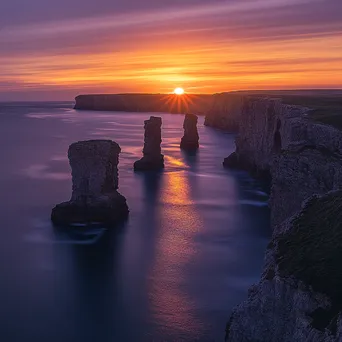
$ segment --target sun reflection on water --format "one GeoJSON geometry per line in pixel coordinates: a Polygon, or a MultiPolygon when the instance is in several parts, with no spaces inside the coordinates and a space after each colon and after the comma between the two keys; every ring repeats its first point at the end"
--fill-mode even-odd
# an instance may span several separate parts
{"type": "Polygon", "coordinates": [[[169,165],[173,166],[182,167],[180,168],[185,168],[187,167],[185,163],[180,159],[173,157],[170,155],[164,155],[164,159],[169,165]]]}
{"type": "Polygon", "coordinates": [[[185,275],[194,255],[198,252],[195,239],[198,233],[203,227],[203,221],[200,214],[196,208],[191,189],[187,173],[184,171],[164,174],[164,182],[161,194],[161,200],[166,204],[160,218],[161,222],[160,226],[162,230],[160,231],[156,248],[154,267],[151,271],[150,278],[150,282],[149,299],[154,310],[154,321],[160,322],[161,328],[167,332],[173,332],[177,331],[185,336],[189,333],[193,333],[196,329],[200,334],[199,327],[201,324],[195,316],[195,309],[190,295],[187,291],[186,277],[185,275]]]}

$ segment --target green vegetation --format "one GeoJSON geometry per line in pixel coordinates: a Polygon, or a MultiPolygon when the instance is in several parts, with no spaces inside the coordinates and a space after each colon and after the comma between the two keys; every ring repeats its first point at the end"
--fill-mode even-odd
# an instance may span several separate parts
{"type": "Polygon", "coordinates": [[[342,96],[334,95],[336,96],[300,96],[302,95],[294,96],[285,96],[287,95],[281,97],[284,103],[288,104],[297,105],[301,105],[310,108],[309,116],[313,119],[322,123],[331,125],[337,128],[342,129],[342,96]]]}
{"type": "Polygon", "coordinates": [[[329,310],[319,309],[312,313],[313,322],[313,326],[319,329],[323,329],[332,324],[338,313],[342,308],[342,194],[342,190],[325,196],[319,199],[314,199],[309,202],[307,206],[293,222],[293,228],[283,236],[279,240],[276,256],[280,272],[282,276],[294,276],[298,279],[311,286],[316,291],[325,294],[332,299],[333,307],[329,310]]]}
{"type": "Polygon", "coordinates": [[[283,103],[293,105],[298,105],[310,108],[309,117],[319,122],[333,126],[339,129],[342,129],[342,90],[290,90],[286,91],[258,91],[246,92],[252,96],[268,96],[282,99],[283,103]]]}

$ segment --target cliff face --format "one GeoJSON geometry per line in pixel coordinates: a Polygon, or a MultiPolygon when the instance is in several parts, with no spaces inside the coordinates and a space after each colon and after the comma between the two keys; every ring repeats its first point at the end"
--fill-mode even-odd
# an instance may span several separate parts
{"type": "Polygon", "coordinates": [[[300,135],[296,134],[297,127],[301,125],[298,118],[302,117],[305,112],[305,108],[286,105],[282,105],[281,100],[262,98],[251,98],[245,97],[243,100],[241,119],[239,122],[239,134],[236,139],[236,153],[239,160],[244,163],[246,168],[254,169],[256,171],[269,171],[272,161],[272,157],[280,153],[282,149],[286,149],[291,143],[298,140],[300,135]]]}
{"type": "MultiPolygon", "coordinates": [[[[323,194],[329,191],[342,188],[342,159],[341,150],[327,149],[322,146],[324,143],[329,141],[329,127],[326,127],[327,133],[322,141],[322,145],[309,145],[297,146],[285,151],[275,158],[271,167],[272,185],[270,200],[271,214],[271,221],[275,229],[284,220],[298,211],[302,202],[310,196],[314,194],[323,194]]],[[[341,136],[341,132],[336,132],[336,136],[341,136]]]]}
{"type": "Polygon", "coordinates": [[[241,113],[242,113],[243,97],[241,94],[227,93],[221,93],[212,95],[211,103],[206,114],[205,121],[204,125],[216,128],[226,131],[231,132],[237,132],[238,130],[241,113]]]}
{"type": "Polygon", "coordinates": [[[342,191],[336,191],[320,196],[314,196],[306,202],[299,213],[282,223],[278,234],[274,234],[266,254],[264,271],[259,284],[255,285],[249,290],[248,299],[236,308],[232,315],[227,327],[228,335],[226,339],[230,342],[258,342],[267,341],[300,342],[304,341],[319,342],[342,341],[342,322],[341,318],[342,300],[342,281],[340,265],[342,254],[342,214],[341,210],[342,202],[342,191]]]}
{"type": "Polygon", "coordinates": [[[342,256],[342,225],[341,221],[342,191],[335,191],[342,188],[342,132],[332,127],[309,120],[309,108],[283,104],[280,99],[246,97],[243,101],[239,133],[236,139],[236,152],[226,161],[227,165],[239,165],[250,171],[258,173],[268,172],[271,177],[271,192],[269,204],[271,211],[271,222],[273,229],[273,237],[266,254],[264,271],[259,284],[251,287],[247,300],[236,308],[229,321],[227,339],[232,342],[255,341],[342,341],[342,324],[340,318],[342,299],[340,280],[339,261],[342,256]]]}
{"type": "Polygon", "coordinates": [[[276,228],[282,221],[288,218],[298,211],[303,201],[314,194],[322,194],[342,187],[342,132],[332,127],[311,121],[307,116],[309,109],[303,107],[283,104],[280,99],[257,98],[244,97],[239,128],[239,133],[236,139],[236,151],[234,155],[237,164],[250,171],[257,174],[269,173],[272,180],[270,202],[272,226],[276,228]]]}

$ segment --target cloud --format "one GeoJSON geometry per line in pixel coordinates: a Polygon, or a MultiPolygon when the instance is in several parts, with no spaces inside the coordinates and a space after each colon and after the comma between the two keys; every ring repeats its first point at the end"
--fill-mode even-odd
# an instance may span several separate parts
{"type": "MultiPolygon", "coordinates": [[[[338,0],[293,0],[195,1],[173,2],[173,7],[166,1],[147,1],[145,8],[134,7],[134,0],[126,0],[117,10],[103,14],[96,12],[93,16],[81,17],[86,12],[77,13],[80,17],[66,19],[57,13],[53,21],[45,19],[36,23],[22,21],[19,26],[15,21],[0,30],[0,60],[2,81],[0,90],[4,95],[6,90],[18,90],[17,94],[34,89],[35,94],[46,93],[45,88],[51,91],[65,87],[72,96],[86,89],[98,92],[135,91],[166,91],[180,85],[199,91],[219,91],[232,89],[306,87],[317,85],[338,87],[342,85],[340,66],[342,62],[342,3],[338,0]]],[[[70,0],[73,7],[76,0],[70,0]]],[[[84,0],[85,8],[89,3],[84,0]]]]}
{"type": "Polygon", "coordinates": [[[203,17],[218,15],[235,15],[239,13],[270,10],[274,8],[284,8],[295,5],[317,2],[321,2],[325,0],[246,0],[242,2],[222,2],[214,4],[195,6],[180,9],[178,8],[163,8],[162,10],[114,15],[97,17],[93,17],[71,20],[59,21],[34,25],[13,27],[5,27],[0,33],[0,38],[4,41],[18,38],[39,37],[46,35],[57,35],[65,33],[80,32],[136,26],[152,23],[194,18],[199,19],[203,17]]]}

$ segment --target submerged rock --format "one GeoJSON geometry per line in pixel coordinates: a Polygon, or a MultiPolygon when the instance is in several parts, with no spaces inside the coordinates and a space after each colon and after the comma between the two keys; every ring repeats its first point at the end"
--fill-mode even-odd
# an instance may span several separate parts
{"type": "Polygon", "coordinates": [[[72,171],[72,195],[70,201],[59,204],[52,210],[51,219],[54,224],[59,225],[88,224],[95,223],[99,223],[107,225],[112,225],[127,217],[129,211],[125,197],[118,192],[118,172],[119,154],[121,150],[118,144],[110,140],[91,140],[87,141],[81,141],[74,143],[69,147],[68,154],[69,161],[72,171]]]}
{"type": "Polygon", "coordinates": [[[229,168],[237,169],[241,168],[241,166],[239,162],[238,156],[237,156],[236,152],[234,152],[229,155],[229,156],[224,159],[223,164],[224,167],[229,168]]]}
{"type": "Polygon", "coordinates": [[[196,115],[192,114],[186,114],[184,120],[183,126],[184,130],[184,135],[181,140],[180,147],[182,149],[186,150],[191,151],[195,150],[199,148],[199,137],[197,127],[198,118],[196,115]]]}
{"type": "Polygon", "coordinates": [[[134,170],[139,171],[155,170],[159,170],[164,168],[164,157],[161,153],[161,144],[162,140],[161,138],[161,134],[162,118],[158,117],[151,116],[149,120],[144,120],[144,126],[145,130],[144,139],[143,158],[142,158],[134,163],[134,170]]]}

